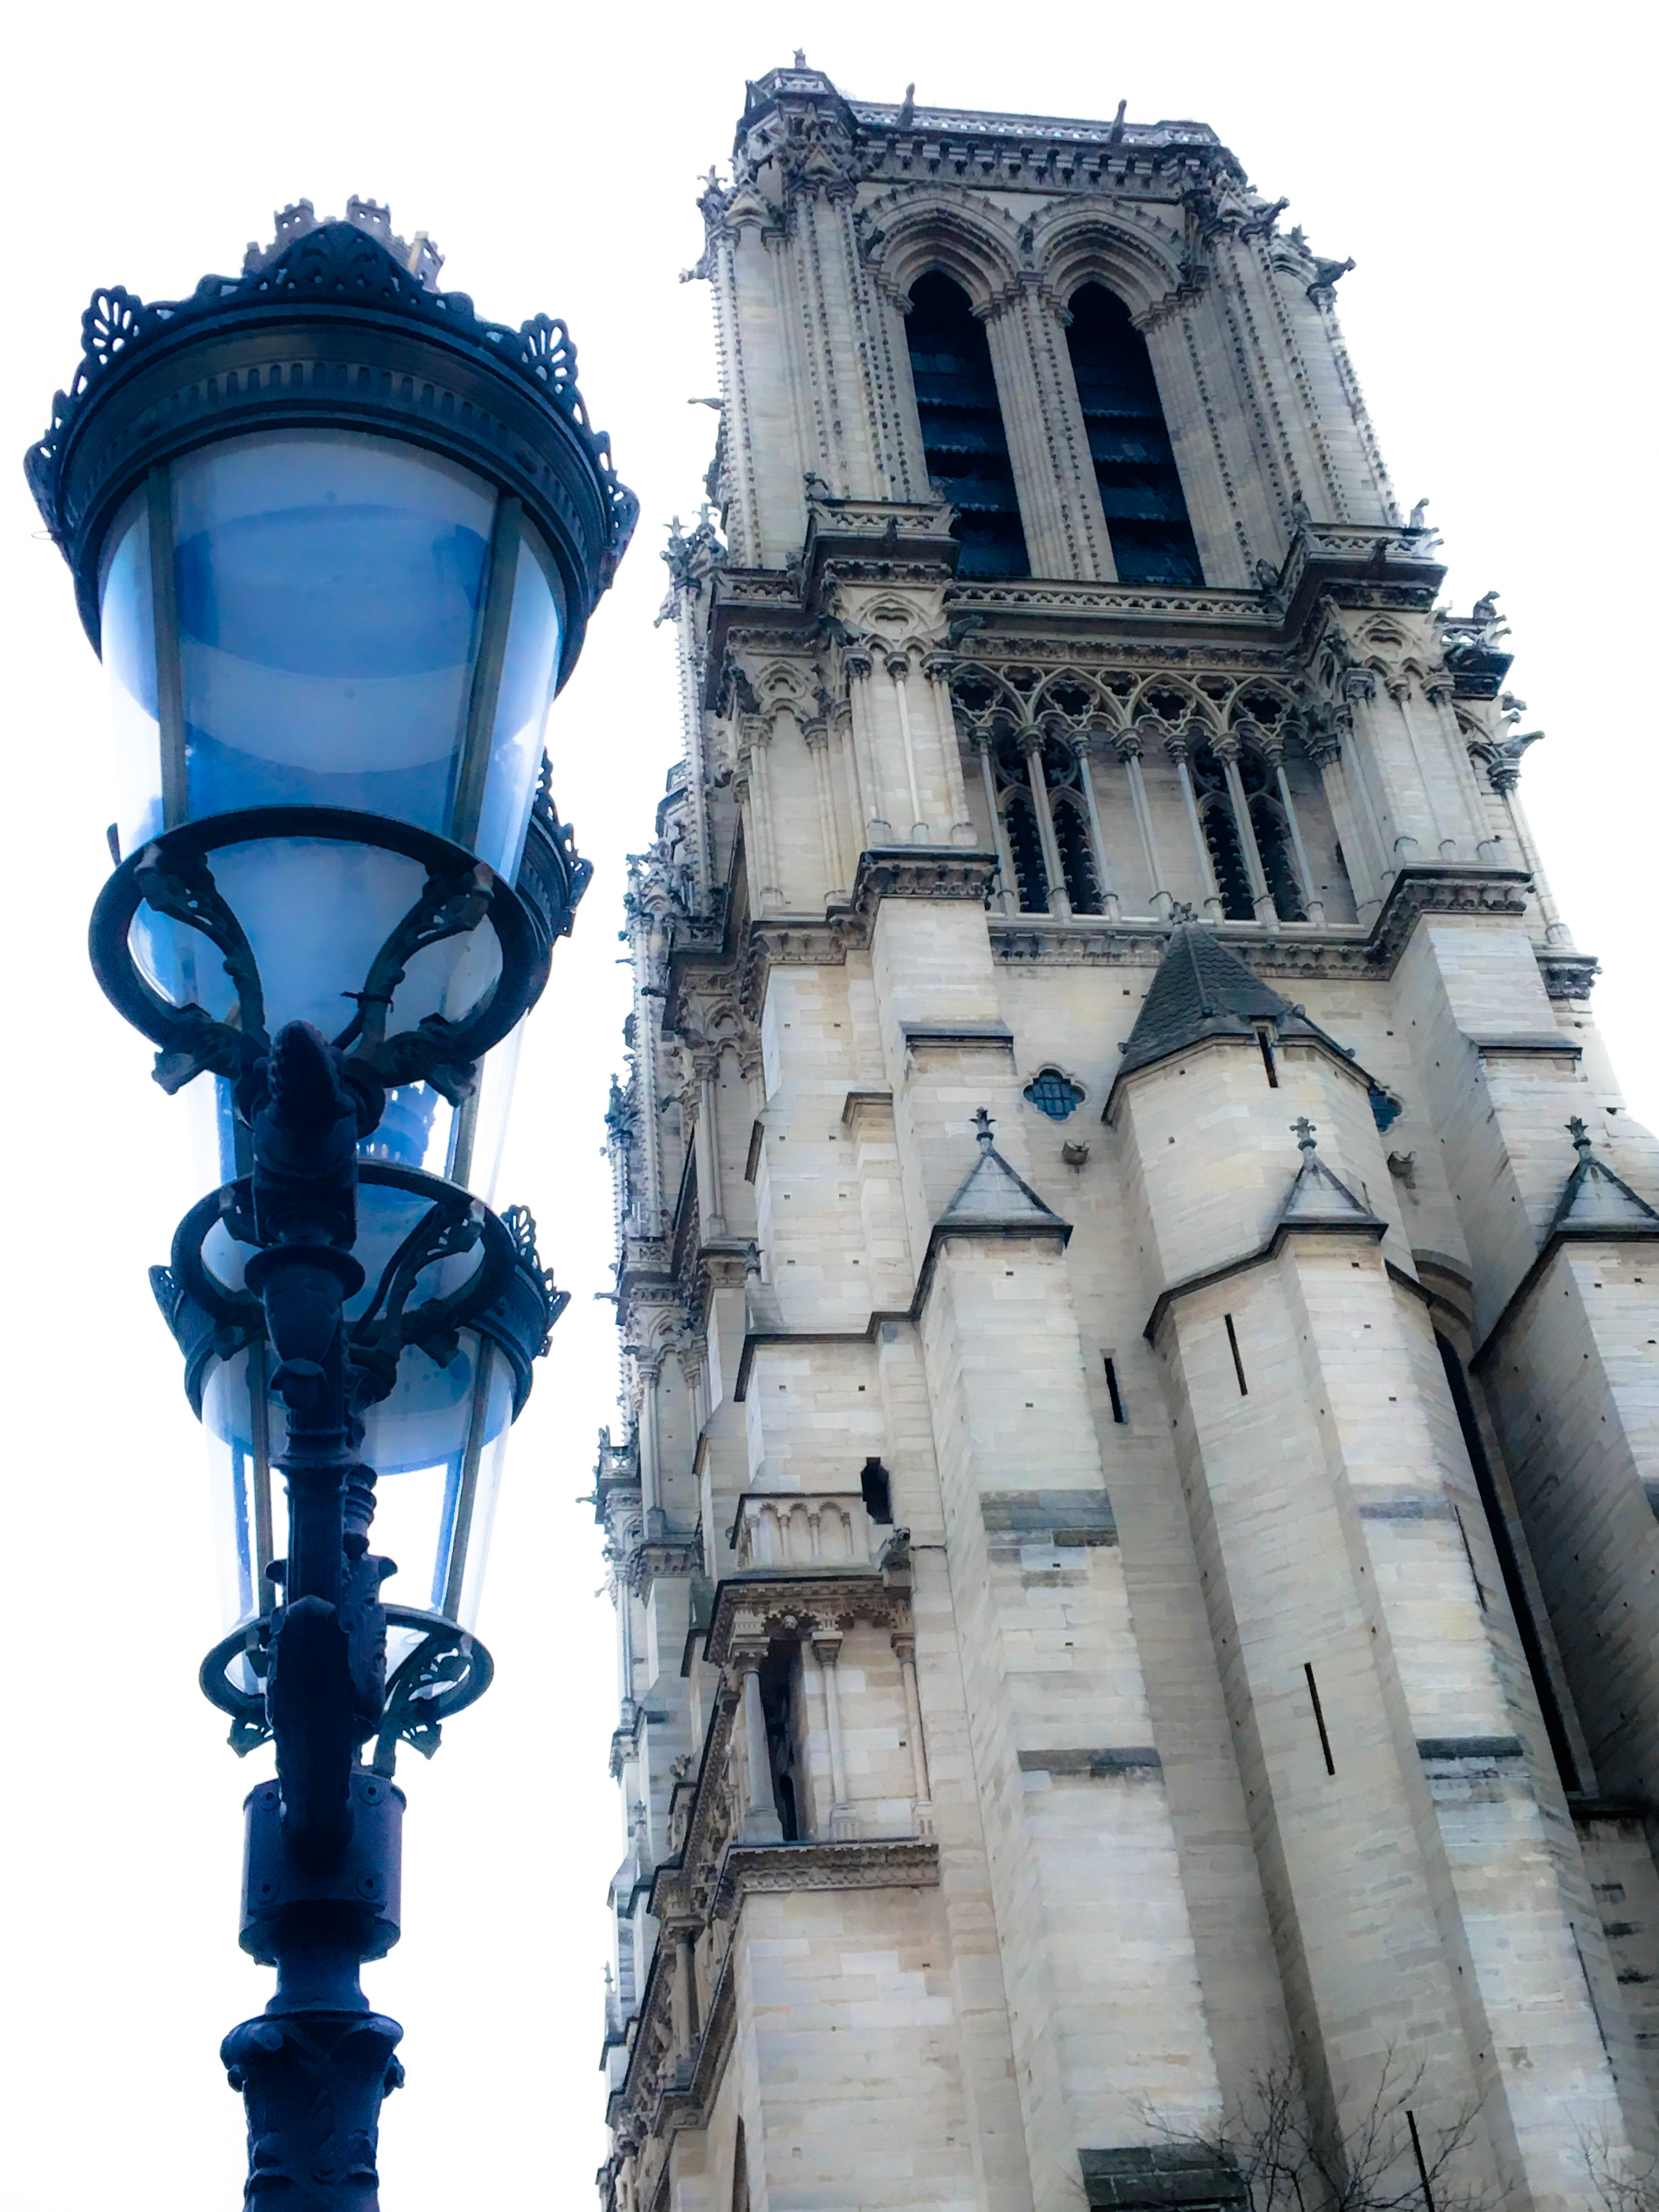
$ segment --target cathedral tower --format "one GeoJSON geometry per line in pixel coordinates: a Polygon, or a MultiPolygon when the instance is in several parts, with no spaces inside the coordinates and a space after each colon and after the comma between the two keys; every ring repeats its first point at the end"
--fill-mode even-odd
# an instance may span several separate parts
{"type": "Polygon", "coordinates": [[[1586,1006],[1593,971],[1553,906],[1516,789],[1524,747],[1493,599],[1447,617],[1433,532],[1399,507],[1334,317],[1339,280],[1202,124],[1066,121],[854,101],[799,60],[750,86],[727,182],[702,195],[721,412],[704,519],[667,553],[685,742],[629,889],[631,1074],[611,1099],[628,1420],[598,1467],[620,1627],[624,1832],[605,2055],[615,2151],[599,2177],[607,2212],[1021,2212],[1238,2204],[1277,2110],[1296,2158],[1359,2177],[1347,2200],[1568,2210],[1659,2154],[1659,1896],[1648,1826],[1659,1798],[1659,1158],[1622,1109],[1586,1006]]]}

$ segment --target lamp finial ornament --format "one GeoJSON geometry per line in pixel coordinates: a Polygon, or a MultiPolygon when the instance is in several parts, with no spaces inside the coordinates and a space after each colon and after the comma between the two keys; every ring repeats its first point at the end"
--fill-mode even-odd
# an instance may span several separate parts
{"type": "Polygon", "coordinates": [[[994,1122],[988,1109],[982,1106],[975,1113],[974,1121],[977,1140],[982,1154],[988,1154],[993,1146],[994,1122]]]}
{"type": "Polygon", "coordinates": [[[1583,1117],[1574,1115],[1565,1126],[1582,1161],[1588,1158],[1592,1150],[1593,1141],[1583,1117]]]}
{"type": "Polygon", "coordinates": [[[1297,1137],[1299,1147],[1305,1157],[1311,1158],[1316,1151],[1316,1127],[1304,1114],[1289,1127],[1297,1137]]]}

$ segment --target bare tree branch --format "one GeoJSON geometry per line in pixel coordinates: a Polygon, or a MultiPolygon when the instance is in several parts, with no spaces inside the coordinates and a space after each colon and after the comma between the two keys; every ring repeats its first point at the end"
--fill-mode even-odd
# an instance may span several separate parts
{"type": "MultiPolygon", "coordinates": [[[[1276,2062],[1253,2076],[1247,2097],[1206,2135],[1167,2123],[1154,2112],[1147,2116],[1165,2140],[1205,2153],[1218,2168],[1235,2174],[1249,2212],[1486,2212],[1491,2192],[1464,2177],[1464,2152],[1475,2131],[1480,2106],[1474,2100],[1436,2127],[1423,2114],[1425,2065],[1404,2065],[1391,2048],[1385,2054],[1370,2100],[1340,2136],[1333,2136],[1310,2118],[1314,2106],[1302,2069],[1292,2057],[1276,2062]]],[[[1645,2197],[1603,2195],[1605,2212],[1659,2212],[1659,2188],[1645,2197]]]]}
{"type": "Polygon", "coordinates": [[[1633,2162],[1630,2152],[1615,2149],[1605,2129],[1590,2137],[1580,2131],[1580,2148],[1595,2201],[1607,2212],[1659,2212],[1659,2158],[1650,2157],[1645,2162],[1633,2162]]]}

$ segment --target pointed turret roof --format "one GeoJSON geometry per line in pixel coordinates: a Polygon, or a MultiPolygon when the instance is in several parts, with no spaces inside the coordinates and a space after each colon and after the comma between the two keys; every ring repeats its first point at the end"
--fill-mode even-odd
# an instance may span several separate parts
{"type": "Polygon", "coordinates": [[[1302,1152],[1302,1164],[1279,1215],[1279,1226],[1351,1226],[1356,1228],[1382,1229],[1384,1225],[1368,1206],[1321,1160],[1316,1151],[1316,1127],[1305,1115],[1291,1125],[1302,1152]]]}
{"type": "Polygon", "coordinates": [[[1566,1124],[1579,1158],[1568,1180],[1552,1224],[1552,1234],[1563,1231],[1597,1233],[1611,1230],[1659,1233],[1659,1215],[1612,1170],[1596,1158],[1585,1122],[1576,1115],[1566,1124]]]}
{"type": "Polygon", "coordinates": [[[1125,1047],[1112,1090],[1124,1077],[1215,1037],[1254,1038],[1257,1024],[1273,1022],[1279,1042],[1301,1037],[1324,1045],[1368,1082],[1371,1079],[1354,1062],[1354,1056],[1249,969],[1234,949],[1222,940],[1212,924],[1186,921],[1176,925],[1125,1047]]]}
{"type": "Polygon", "coordinates": [[[1256,976],[1231,947],[1222,942],[1213,926],[1188,921],[1176,925],[1170,937],[1158,969],[1143,1002],[1123,1054],[1120,1074],[1127,1073],[1215,1035],[1253,1036],[1255,1023],[1266,1020],[1310,1028],[1280,994],[1256,976]]]}
{"type": "Polygon", "coordinates": [[[994,1147],[992,1116],[981,1107],[975,1116],[980,1158],[942,1212],[936,1228],[944,1231],[989,1227],[1014,1227],[1024,1222],[1061,1229],[1067,1226],[1023,1180],[994,1147]]]}

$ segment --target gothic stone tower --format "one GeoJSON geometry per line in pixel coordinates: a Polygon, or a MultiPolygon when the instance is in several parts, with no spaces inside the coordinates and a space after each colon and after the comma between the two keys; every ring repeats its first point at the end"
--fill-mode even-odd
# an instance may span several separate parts
{"type": "Polygon", "coordinates": [[[605,2049],[615,2212],[1030,2212],[1234,2203],[1264,2080],[1287,2083],[1308,2136],[1404,2204],[1425,2157],[1427,2203],[1564,2210],[1597,2202],[1592,2169],[1651,2161],[1659,2059],[1659,1897],[1648,1827],[1659,1789],[1659,1159],[1622,1110],[1585,1005],[1593,974],[1552,905],[1515,789],[1522,748],[1493,602],[1445,617],[1433,533],[1401,514],[1334,315],[1337,280],[1202,125],[1057,120],[855,102],[799,61],[749,86],[729,183],[703,194],[721,414],[705,520],[668,552],[685,742],[630,888],[632,1074],[611,1103],[628,1422],[598,1469],[620,1623],[624,1829],[605,2049]]]}

